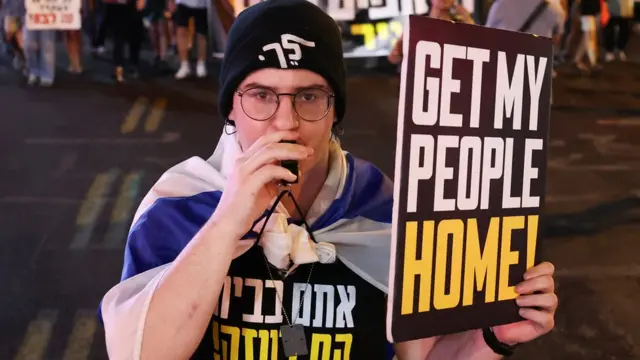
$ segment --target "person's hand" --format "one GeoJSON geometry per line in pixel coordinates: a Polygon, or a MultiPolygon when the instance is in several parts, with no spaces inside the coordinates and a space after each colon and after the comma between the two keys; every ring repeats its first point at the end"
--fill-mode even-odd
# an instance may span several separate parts
{"type": "Polygon", "coordinates": [[[515,299],[520,308],[519,313],[525,320],[519,322],[493,327],[493,330],[496,336],[501,342],[512,345],[528,342],[541,336],[552,330],[554,326],[554,317],[558,304],[558,298],[554,292],[555,286],[553,277],[554,267],[550,262],[544,262],[529,269],[524,275],[525,280],[517,285],[515,290],[520,295],[515,299]]]}
{"type": "Polygon", "coordinates": [[[294,140],[298,136],[294,133],[287,131],[269,133],[259,138],[236,160],[235,166],[228,178],[221,198],[213,216],[214,221],[223,223],[240,237],[250,230],[253,223],[267,208],[277,193],[278,182],[282,180],[293,182],[299,174],[294,174],[277,163],[283,160],[303,160],[312,155],[314,149],[298,144],[278,143],[282,140],[294,140]]]}
{"type": "Polygon", "coordinates": [[[144,10],[146,4],[146,0],[137,0],[136,3],[136,8],[139,12],[140,11],[144,10]]]}
{"type": "Polygon", "coordinates": [[[471,24],[475,24],[475,22],[473,18],[469,12],[463,5],[459,4],[455,6],[455,11],[463,17],[465,23],[471,24]]]}
{"type": "Polygon", "coordinates": [[[388,56],[388,61],[392,64],[396,65],[400,63],[402,61],[403,53],[402,54],[403,48],[403,36],[400,36],[396,42],[393,46],[391,51],[389,55],[388,56]]]}
{"type": "Polygon", "coordinates": [[[400,63],[402,60],[402,54],[394,49],[388,56],[388,61],[392,64],[396,65],[400,63]]]}

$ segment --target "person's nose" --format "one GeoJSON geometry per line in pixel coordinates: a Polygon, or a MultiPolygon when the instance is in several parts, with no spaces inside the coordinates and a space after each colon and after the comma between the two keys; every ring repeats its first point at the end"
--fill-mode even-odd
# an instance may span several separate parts
{"type": "Polygon", "coordinates": [[[274,115],[272,122],[273,126],[280,130],[294,130],[298,128],[300,120],[299,117],[294,108],[293,97],[288,95],[280,96],[280,103],[278,109],[274,115]]]}

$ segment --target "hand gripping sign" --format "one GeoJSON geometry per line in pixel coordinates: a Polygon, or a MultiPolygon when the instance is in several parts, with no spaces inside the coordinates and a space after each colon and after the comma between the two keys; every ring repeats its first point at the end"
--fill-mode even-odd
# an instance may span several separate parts
{"type": "Polygon", "coordinates": [[[404,32],[410,36],[405,43],[399,109],[395,181],[395,200],[387,330],[388,341],[398,342],[519,321],[514,286],[521,281],[525,271],[536,263],[540,222],[545,190],[553,42],[549,39],[526,34],[411,16],[404,32]]]}

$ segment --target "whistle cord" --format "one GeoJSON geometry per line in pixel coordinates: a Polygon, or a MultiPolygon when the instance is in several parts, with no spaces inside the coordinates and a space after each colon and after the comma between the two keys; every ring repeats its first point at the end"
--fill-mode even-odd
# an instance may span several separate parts
{"type": "MultiPolygon", "coordinates": [[[[301,218],[310,238],[315,242],[316,242],[315,238],[300,209],[300,208],[291,191],[290,186],[287,186],[288,188],[281,191],[276,200],[269,210],[261,229],[257,236],[255,243],[259,243],[261,237],[272,214],[274,213],[277,206],[281,201],[284,196],[288,194],[301,218]]],[[[311,276],[314,268],[314,263],[311,263],[311,265],[307,280],[306,285],[300,300],[299,308],[292,321],[291,322],[284,307],[283,300],[277,288],[275,289],[284,316],[289,326],[293,326],[296,320],[300,315],[300,311],[302,310],[306,291],[309,289],[311,276]]],[[[272,282],[275,282],[274,278],[271,271],[271,267],[263,250],[263,255],[266,267],[272,282]]]]}

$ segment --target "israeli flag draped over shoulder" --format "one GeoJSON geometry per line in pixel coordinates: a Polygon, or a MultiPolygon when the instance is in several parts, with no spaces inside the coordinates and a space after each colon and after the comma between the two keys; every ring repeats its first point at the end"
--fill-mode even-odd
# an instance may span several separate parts
{"type": "MultiPolygon", "coordinates": [[[[146,315],[154,291],[168,267],[214,212],[225,186],[226,179],[235,161],[242,152],[235,135],[223,134],[213,155],[206,161],[199,157],[193,157],[173,167],[164,173],[143,199],[135,215],[128,236],[121,282],[108,291],[101,303],[100,312],[107,332],[118,337],[113,341],[118,347],[108,349],[111,359],[139,359],[146,315]]],[[[387,293],[393,199],[393,183],[375,166],[344,151],[335,140],[331,140],[329,176],[306,217],[318,244],[312,244],[305,231],[297,231],[285,222],[288,217],[285,207],[279,206],[271,217],[258,245],[263,247],[268,258],[275,265],[282,257],[297,263],[295,254],[278,254],[279,241],[297,242],[304,246],[293,247],[315,250],[310,256],[302,251],[297,256],[300,262],[320,261],[327,262],[333,261],[321,255],[319,244],[331,244],[324,249],[336,256],[350,269],[366,281],[382,291],[387,293]]],[[[260,221],[238,244],[234,257],[238,257],[254,245],[260,221]]]]}

